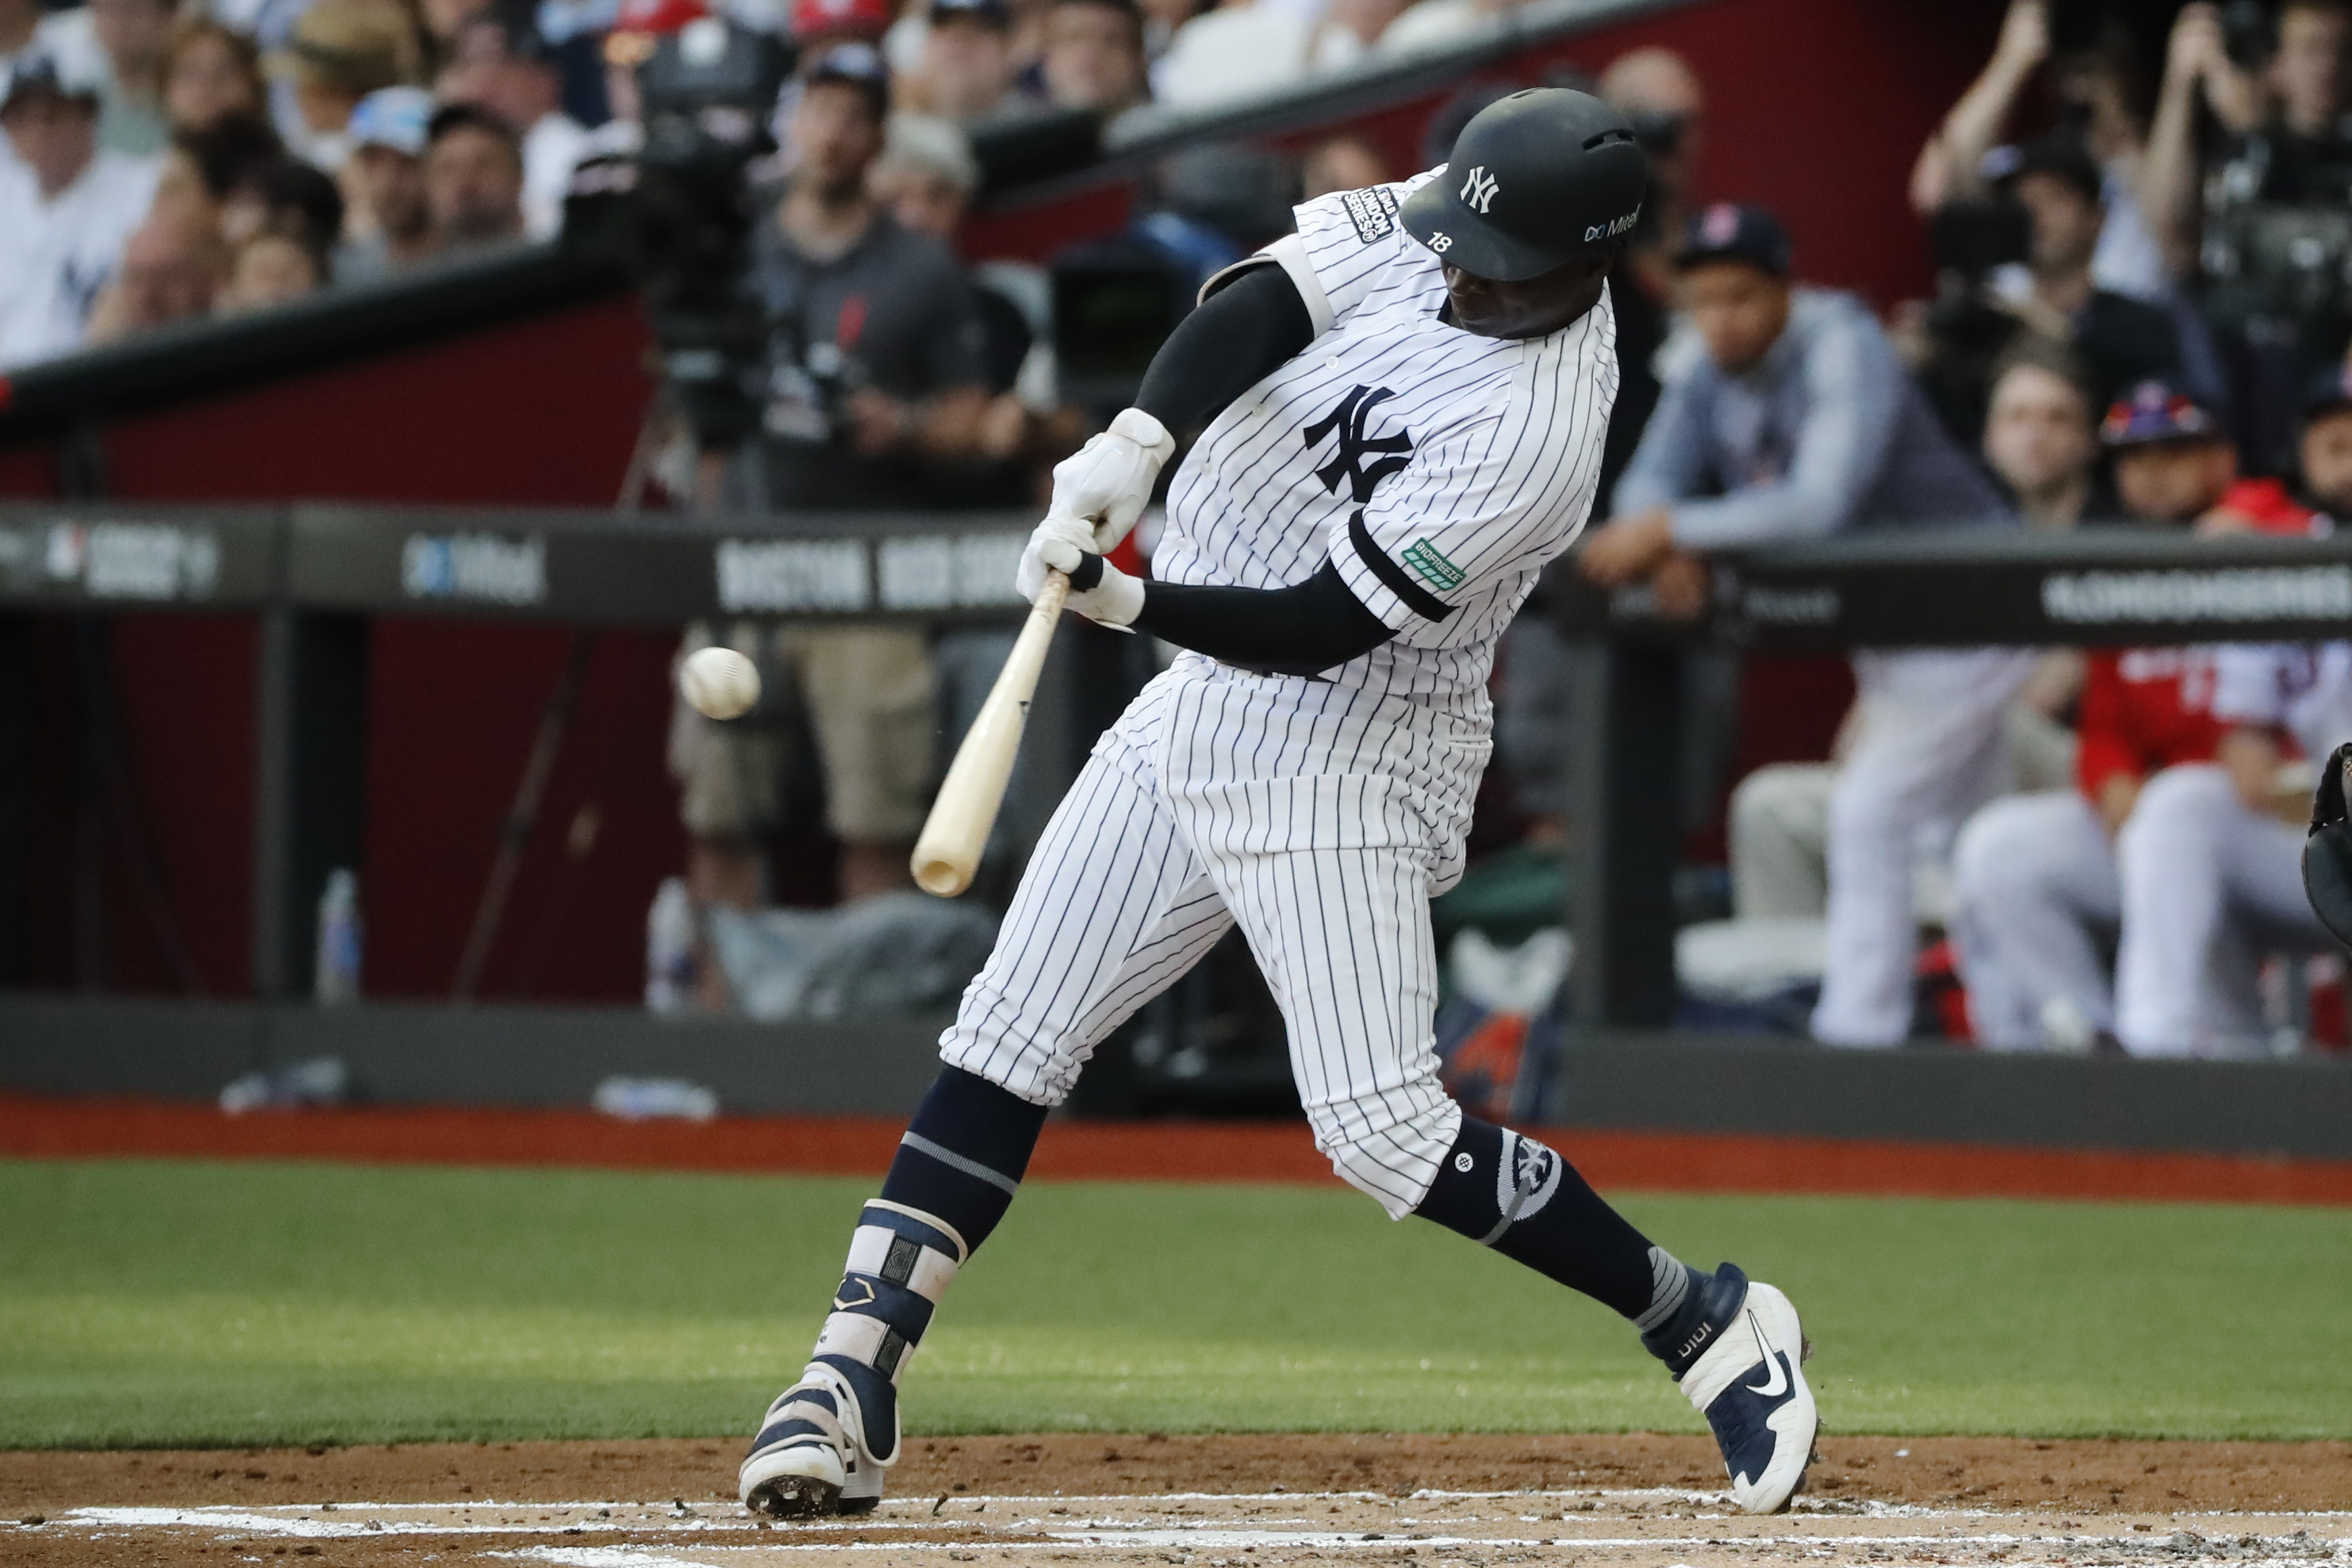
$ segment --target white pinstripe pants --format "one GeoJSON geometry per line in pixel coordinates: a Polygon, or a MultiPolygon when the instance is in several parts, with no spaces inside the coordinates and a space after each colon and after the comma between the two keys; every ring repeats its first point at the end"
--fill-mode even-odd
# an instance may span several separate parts
{"type": "Polygon", "coordinates": [[[1459,878],[1468,802],[1486,752],[1478,723],[1441,737],[1410,737],[1399,750],[1358,752],[1359,740],[1379,740],[1402,704],[1297,690],[1306,683],[1181,665],[1155,681],[1101,740],[1037,844],[989,961],[965,991],[957,1022],[941,1039],[942,1059],[1038,1104],[1061,1103],[1096,1045],[1146,1001],[1171,984],[1238,923],[1286,1019],[1292,1070],[1318,1145],[1340,1176],[1401,1218],[1422,1199],[1460,1128],[1460,1112],[1439,1085],[1432,1021],[1439,985],[1427,900],[1459,878]],[[1285,765],[1347,765],[1354,771],[1283,771],[1285,765]],[[1406,780],[1416,771],[1441,787],[1416,790],[1406,780]]]}

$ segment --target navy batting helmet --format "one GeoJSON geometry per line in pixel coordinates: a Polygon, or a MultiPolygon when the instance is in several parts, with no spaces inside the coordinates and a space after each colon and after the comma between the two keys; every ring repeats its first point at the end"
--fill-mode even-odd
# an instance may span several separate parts
{"type": "Polygon", "coordinates": [[[1534,89],[1515,93],[1477,112],[1457,136],[1446,171],[1409,197],[1401,212],[1405,229],[1446,262],[1480,277],[1507,283],[1536,277],[1571,260],[1590,247],[1627,235],[1637,219],[1649,183],[1648,162],[1628,121],[1598,98],[1569,89],[1534,89]]]}

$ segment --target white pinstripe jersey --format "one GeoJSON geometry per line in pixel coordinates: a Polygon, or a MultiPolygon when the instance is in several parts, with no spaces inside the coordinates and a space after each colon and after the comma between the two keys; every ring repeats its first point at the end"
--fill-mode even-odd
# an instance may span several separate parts
{"type": "Polygon", "coordinates": [[[1241,396],[1211,423],[1171,482],[1166,530],[1153,557],[1154,575],[1174,582],[1267,588],[1298,584],[1332,559],[1350,589],[1396,635],[1370,653],[1323,674],[1328,703],[1346,705],[1362,692],[1486,717],[1485,688],[1497,641],[1545,565],[1570,546],[1591,507],[1617,378],[1613,309],[1607,297],[1578,322],[1539,340],[1491,340],[1447,324],[1440,258],[1412,237],[1397,220],[1398,203],[1444,168],[1403,183],[1325,196],[1297,208],[1298,234],[1267,248],[1298,284],[1318,332],[1310,346],[1241,396]]]}

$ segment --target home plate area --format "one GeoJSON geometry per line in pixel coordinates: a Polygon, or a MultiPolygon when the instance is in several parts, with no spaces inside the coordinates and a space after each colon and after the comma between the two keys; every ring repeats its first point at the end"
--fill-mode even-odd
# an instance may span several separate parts
{"type": "Polygon", "coordinates": [[[110,1568],[744,1568],[824,1563],[1187,1564],[1214,1568],[1316,1562],[1481,1564],[1533,1562],[1633,1568],[1769,1563],[2105,1567],[2269,1563],[2352,1567],[2352,1445],[1831,1437],[1793,1511],[1761,1521],[1736,1513],[1710,1482],[1718,1470],[1707,1438],[1683,1435],[1053,1435],[913,1438],[883,1507],[864,1518],[785,1522],[751,1518],[731,1495],[736,1444],[716,1439],[424,1444],[281,1449],[0,1452],[0,1564],[110,1568]]]}
{"type": "Polygon", "coordinates": [[[1658,1488],[1495,1492],[1179,1494],[1149,1496],[956,1496],[892,1500],[864,1519],[765,1524],[718,1501],[418,1504],[328,1502],[274,1507],[89,1507],[33,1527],[0,1528],[0,1557],[121,1562],[271,1562],[279,1557],[600,1568],[743,1568],[840,1561],[928,1563],[1037,1561],[1227,1565],[1358,1560],[1497,1563],[1536,1561],[1662,1568],[1753,1563],[1996,1564],[2352,1563],[2352,1513],[2061,1514],[1802,1499],[1790,1515],[1761,1521],[1731,1513],[1714,1493],[1658,1488]]]}

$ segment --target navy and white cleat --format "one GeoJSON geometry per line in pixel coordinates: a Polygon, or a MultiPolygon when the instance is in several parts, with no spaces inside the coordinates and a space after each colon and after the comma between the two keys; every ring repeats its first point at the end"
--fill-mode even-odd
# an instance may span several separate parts
{"type": "Polygon", "coordinates": [[[1752,1514],[1780,1512],[1801,1486],[1813,1453],[1819,1422],[1816,1405],[1801,1368],[1810,1353],[1797,1312],[1784,1293],[1770,1285],[1750,1281],[1727,1262],[1705,1282],[1701,1322],[1667,1360],[1685,1395],[1706,1418],[1722,1452],[1735,1505],[1752,1514]]]}
{"type": "Polygon", "coordinates": [[[845,1410],[855,1419],[856,1403],[837,1372],[821,1364],[812,1364],[802,1381],[780,1395],[769,1409],[739,1472],[739,1496],[748,1510],[779,1519],[867,1513],[877,1506],[884,1490],[884,1468],[860,1458],[858,1443],[844,1423],[845,1410]]]}

